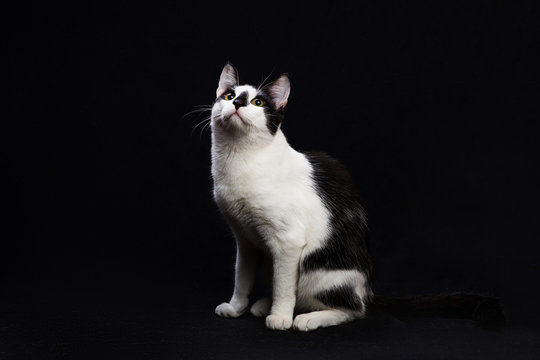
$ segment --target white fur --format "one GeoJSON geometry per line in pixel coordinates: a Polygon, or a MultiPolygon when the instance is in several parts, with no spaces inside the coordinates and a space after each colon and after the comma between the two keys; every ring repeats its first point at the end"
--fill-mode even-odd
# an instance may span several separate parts
{"type": "MultiPolygon", "coordinates": [[[[246,90],[249,96],[247,105],[236,110],[231,100],[218,100],[212,109],[212,174],[214,181],[214,195],[218,205],[230,224],[237,241],[237,258],[234,291],[230,301],[217,306],[216,314],[225,317],[238,317],[247,309],[248,297],[253,285],[256,269],[255,259],[257,251],[262,251],[272,259],[273,276],[271,308],[267,299],[254,304],[250,311],[257,316],[263,316],[270,312],[266,319],[267,328],[282,330],[293,327],[293,313],[295,307],[315,312],[298,316],[294,322],[294,328],[303,331],[312,330],[318,327],[335,325],[361,315],[329,308],[315,299],[315,294],[319,291],[343,284],[352,285],[358,294],[365,298],[365,277],[359,271],[315,271],[299,275],[299,264],[306,255],[322,246],[329,235],[329,212],[316,192],[312,176],[313,169],[306,157],[291,147],[280,129],[273,135],[267,130],[264,110],[248,103],[257,95],[257,90],[249,85],[235,87],[236,95],[246,90]]],[[[288,90],[276,91],[282,102],[286,103],[288,90]]],[[[226,73],[227,82],[233,77],[230,73],[226,73]]]]}
{"type": "Polygon", "coordinates": [[[354,319],[356,317],[350,312],[337,309],[329,309],[327,310],[314,311],[312,312],[298,315],[294,320],[293,326],[295,330],[302,331],[312,331],[320,327],[334,326],[354,319]]]}

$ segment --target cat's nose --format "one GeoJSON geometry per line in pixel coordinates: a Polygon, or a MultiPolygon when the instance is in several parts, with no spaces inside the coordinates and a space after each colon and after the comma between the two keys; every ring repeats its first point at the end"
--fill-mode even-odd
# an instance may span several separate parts
{"type": "Polygon", "coordinates": [[[247,92],[243,92],[233,100],[233,104],[237,110],[240,107],[248,105],[247,104],[247,92]]]}
{"type": "Polygon", "coordinates": [[[245,103],[241,101],[238,101],[238,99],[235,99],[233,102],[233,104],[235,107],[237,109],[242,106],[245,106],[245,103]]]}

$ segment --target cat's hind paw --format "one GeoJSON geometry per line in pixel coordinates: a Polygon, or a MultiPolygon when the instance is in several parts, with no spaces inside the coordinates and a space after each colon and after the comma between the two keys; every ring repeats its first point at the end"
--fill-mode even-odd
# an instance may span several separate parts
{"type": "Polygon", "coordinates": [[[293,325],[294,329],[298,331],[301,331],[305,332],[312,331],[318,328],[320,325],[316,316],[314,316],[308,313],[309,314],[305,314],[297,315],[294,320],[293,325]]]}

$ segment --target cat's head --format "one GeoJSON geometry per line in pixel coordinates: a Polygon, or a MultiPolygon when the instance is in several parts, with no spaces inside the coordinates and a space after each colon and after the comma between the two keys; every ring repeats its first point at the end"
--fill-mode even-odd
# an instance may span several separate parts
{"type": "Polygon", "coordinates": [[[235,68],[229,63],[224,66],[221,74],[216,92],[217,97],[212,109],[211,124],[213,131],[243,136],[262,137],[269,138],[273,137],[280,127],[283,118],[284,110],[290,91],[290,83],[287,75],[282,75],[270,85],[262,87],[256,87],[249,85],[239,85],[238,74],[235,68]]]}

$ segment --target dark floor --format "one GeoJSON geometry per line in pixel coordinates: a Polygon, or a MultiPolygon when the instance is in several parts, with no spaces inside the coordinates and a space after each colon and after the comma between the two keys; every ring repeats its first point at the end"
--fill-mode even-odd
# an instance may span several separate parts
{"type": "Polygon", "coordinates": [[[212,314],[214,307],[228,296],[230,277],[223,272],[222,278],[216,278],[216,283],[206,286],[202,279],[171,282],[170,287],[162,282],[153,288],[149,279],[141,281],[141,291],[129,293],[119,287],[117,292],[128,296],[88,296],[84,293],[66,295],[52,291],[40,302],[4,303],[0,310],[0,359],[244,359],[279,359],[296,358],[329,359],[538,359],[540,354],[540,332],[537,325],[538,312],[527,313],[531,301],[515,302],[516,296],[510,297],[506,304],[509,325],[498,331],[485,330],[468,320],[432,318],[397,318],[388,314],[372,312],[368,318],[337,327],[322,329],[310,333],[286,332],[275,332],[265,329],[263,320],[246,315],[238,319],[221,319],[212,314]]]}
{"type": "Polygon", "coordinates": [[[464,320],[440,319],[415,319],[401,320],[382,314],[376,314],[365,320],[309,333],[287,332],[273,332],[265,329],[262,320],[247,316],[232,321],[214,317],[209,301],[202,301],[185,307],[168,304],[136,305],[117,304],[99,305],[48,305],[44,304],[4,305],[0,314],[0,359],[45,359],[60,358],[83,359],[233,359],[288,358],[333,359],[379,358],[444,359],[537,359],[540,354],[540,332],[522,327],[508,327],[500,331],[488,331],[480,329],[472,322],[464,320]]]}

